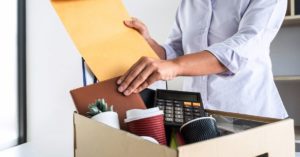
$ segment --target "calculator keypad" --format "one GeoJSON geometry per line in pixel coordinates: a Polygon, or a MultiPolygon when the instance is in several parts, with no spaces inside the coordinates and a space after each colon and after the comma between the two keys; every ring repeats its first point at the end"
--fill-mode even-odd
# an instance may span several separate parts
{"type": "Polygon", "coordinates": [[[169,100],[157,99],[155,103],[156,103],[156,106],[158,106],[160,110],[164,111],[165,121],[166,125],[171,125],[180,126],[185,123],[196,118],[205,116],[205,114],[200,102],[189,102],[177,101],[169,100]]]}

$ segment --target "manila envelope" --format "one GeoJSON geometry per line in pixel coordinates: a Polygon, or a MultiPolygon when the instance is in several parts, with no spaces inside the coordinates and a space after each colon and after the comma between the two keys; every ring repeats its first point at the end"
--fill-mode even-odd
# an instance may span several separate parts
{"type": "Polygon", "coordinates": [[[128,28],[124,25],[123,21],[130,18],[121,1],[122,0],[51,0],[52,4],[65,27],[80,53],[85,60],[87,64],[99,80],[104,80],[124,74],[140,57],[145,56],[156,58],[158,57],[142,36],[136,31],[130,28],[128,28]]]}

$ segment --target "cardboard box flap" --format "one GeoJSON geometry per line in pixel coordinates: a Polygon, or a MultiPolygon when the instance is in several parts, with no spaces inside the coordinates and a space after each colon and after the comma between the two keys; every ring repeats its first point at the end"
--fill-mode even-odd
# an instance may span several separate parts
{"type": "Polygon", "coordinates": [[[177,151],[164,146],[152,143],[142,139],[139,137],[124,131],[115,129],[108,126],[85,117],[78,114],[74,112],[75,134],[75,157],[97,157],[101,156],[106,157],[119,157],[124,155],[132,157],[168,157],[177,157],[177,151]]]}
{"type": "Polygon", "coordinates": [[[227,117],[241,119],[246,120],[259,122],[266,123],[271,123],[276,122],[282,120],[280,119],[273,118],[267,117],[262,117],[251,115],[242,114],[238,113],[227,112],[215,110],[210,110],[206,109],[205,111],[211,115],[215,115],[227,117]]]}
{"type": "Polygon", "coordinates": [[[264,155],[274,157],[291,157],[295,156],[294,133],[294,123],[292,119],[288,119],[266,125],[265,125],[238,133],[221,137],[206,141],[189,145],[182,146],[178,148],[179,157],[197,157],[201,156],[218,157],[223,157],[227,156],[234,157],[232,156],[241,157],[253,157],[260,156],[264,155]]]}

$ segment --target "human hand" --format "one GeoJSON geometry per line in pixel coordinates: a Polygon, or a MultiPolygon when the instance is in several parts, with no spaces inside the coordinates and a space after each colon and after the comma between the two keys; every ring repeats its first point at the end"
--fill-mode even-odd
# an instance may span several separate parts
{"type": "Polygon", "coordinates": [[[178,75],[179,69],[179,65],[173,61],[169,60],[162,60],[146,57],[141,57],[125,74],[118,79],[117,83],[119,86],[118,91],[123,93],[123,94],[127,96],[131,94],[132,93],[138,93],[153,83],[159,80],[169,80],[174,78],[178,75]]]}
{"type": "Polygon", "coordinates": [[[149,32],[145,24],[136,18],[133,17],[129,20],[125,20],[124,23],[127,27],[134,29],[140,33],[146,40],[151,39],[149,32]]]}

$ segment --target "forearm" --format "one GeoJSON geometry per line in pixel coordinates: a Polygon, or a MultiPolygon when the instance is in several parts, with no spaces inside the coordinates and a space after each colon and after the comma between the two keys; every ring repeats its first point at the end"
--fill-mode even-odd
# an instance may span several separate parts
{"type": "Polygon", "coordinates": [[[151,38],[147,39],[146,40],[151,47],[156,53],[160,58],[160,59],[165,60],[166,58],[166,54],[165,49],[154,40],[151,38]]]}
{"type": "Polygon", "coordinates": [[[203,51],[205,52],[190,54],[182,56],[180,56],[172,61],[178,65],[177,70],[177,76],[196,76],[203,75],[216,74],[221,73],[227,71],[226,67],[221,63],[218,60],[213,54],[208,51],[203,51]]]}

